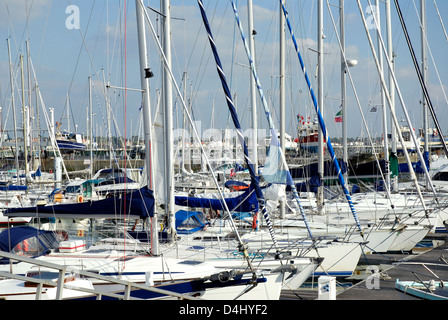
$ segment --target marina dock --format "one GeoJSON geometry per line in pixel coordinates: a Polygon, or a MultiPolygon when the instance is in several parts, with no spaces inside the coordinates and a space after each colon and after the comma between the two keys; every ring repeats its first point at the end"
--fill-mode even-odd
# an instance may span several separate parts
{"type": "MultiPolygon", "coordinates": [[[[437,247],[424,249],[414,249],[412,253],[374,254],[364,255],[361,259],[356,273],[365,279],[351,281],[347,279],[337,280],[336,285],[336,300],[420,300],[420,299],[400,291],[395,288],[396,279],[403,281],[436,280],[440,279],[444,280],[448,279],[448,245],[446,241],[437,247]],[[377,280],[367,275],[366,270],[372,274],[376,271],[380,272],[377,280]]],[[[299,290],[292,292],[282,292],[281,300],[318,300],[317,278],[314,283],[308,283],[299,290]]]]}

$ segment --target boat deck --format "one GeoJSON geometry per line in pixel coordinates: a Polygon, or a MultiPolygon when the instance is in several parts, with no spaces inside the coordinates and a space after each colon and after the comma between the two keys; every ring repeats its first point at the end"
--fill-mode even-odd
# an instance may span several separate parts
{"type": "MultiPolygon", "coordinates": [[[[398,279],[402,281],[420,281],[419,280],[427,281],[432,279],[437,280],[437,276],[443,280],[448,280],[448,244],[445,240],[443,244],[436,248],[422,249],[414,249],[413,253],[395,254],[370,254],[362,257],[358,266],[357,271],[358,275],[352,276],[359,279],[349,280],[345,279],[337,280],[337,287],[336,300],[420,300],[395,289],[395,284],[398,279]],[[379,270],[380,274],[379,279],[369,278],[366,274],[365,270],[379,270]]],[[[317,283],[318,279],[314,279],[314,284],[303,285],[301,289],[294,292],[282,292],[281,300],[314,300],[318,298],[317,283]]]]}

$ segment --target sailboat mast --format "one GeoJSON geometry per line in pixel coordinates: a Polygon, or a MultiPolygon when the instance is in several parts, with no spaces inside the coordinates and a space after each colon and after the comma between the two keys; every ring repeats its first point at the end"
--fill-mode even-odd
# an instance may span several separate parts
{"type": "MultiPolygon", "coordinates": [[[[149,86],[150,70],[148,60],[148,56],[145,27],[144,22],[144,14],[142,5],[139,0],[135,0],[136,8],[137,24],[139,51],[141,84],[143,92],[142,97],[143,119],[144,132],[145,150],[145,160],[147,179],[147,186],[150,190],[154,190],[154,178],[152,160],[153,156],[152,155],[152,119],[150,109],[150,84],[149,86]]],[[[159,255],[158,236],[158,218],[157,211],[155,209],[154,214],[151,220],[151,253],[154,255],[159,255]]]]}
{"type": "MultiPolygon", "coordinates": [[[[341,55],[341,92],[342,126],[343,152],[343,159],[344,163],[348,165],[348,157],[347,134],[347,122],[346,97],[346,84],[347,80],[346,77],[348,65],[342,52],[345,52],[345,0],[339,0],[340,24],[340,31],[341,55]]],[[[348,168],[344,174],[344,179],[348,182],[348,168]]]]}
{"type": "Polygon", "coordinates": [[[66,97],[67,113],[67,131],[70,132],[70,107],[69,94],[67,93],[66,97]]]}
{"type": "MultiPolygon", "coordinates": [[[[255,80],[252,76],[252,72],[250,72],[250,88],[251,98],[252,124],[253,134],[252,136],[253,142],[252,146],[253,150],[253,157],[254,169],[257,174],[258,172],[258,131],[257,106],[256,85],[255,80]]],[[[249,33],[248,41],[251,54],[255,61],[255,38],[256,33],[254,29],[253,8],[253,0],[247,0],[248,10],[248,24],[250,35],[249,33]]]]}
{"type": "MultiPolygon", "coordinates": [[[[387,0],[385,6],[386,4],[386,24],[387,42],[387,46],[388,56],[390,60],[388,63],[393,69],[395,64],[393,48],[392,31],[391,6],[391,0],[387,0]]],[[[389,93],[390,95],[388,100],[390,105],[391,114],[395,114],[395,84],[393,80],[393,74],[394,70],[389,70],[389,76],[388,80],[389,88],[389,93]]],[[[391,116],[391,126],[390,124],[391,132],[391,152],[395,157],[397,154],[397,130],[391,116]]],[[[391,177],[391,190],[396,191],[398,190],[398,176],[391,177]]]]}
{"type": "Polygon", "coordinates": [[[42,166],[42,162],[41,155],[42,157],[41,148],[41,132],[40,121],[39,102],[39,87],[37,83],[37,81],[35,81],[35,85],[36,103],[36,110],[37,126],[37,130],[38,146],[37,151],[38,149],[38,165],[41,166],[42,166]]]}
{"type": "Polygon", "coordinates": [[[108,142],[109,156],[109,167],[112,168],[113,162],[114,160],[113,143],[111,131],[111,114],[110,93],[110,83],[108,80],[106,87],[106,96],[105,94],[106,104],[107,124],[107,137],[106,141],[108,142]]]}
{"type": "Polygon", "coordinates": [[[28,125],[27,131],[29,138],[30,142],[29,149],[30,147],[31,161],[31,166],[34,166],[34,156],[35,158],[34,149],[34,142],[32,145],[31,141],[33,141],[34,136],[32,128],[31,120],[32,118],[33,120],[34,116],[32,109],[31,80],[30,62],[31,58],[30,51],[30,42],[28,39],[26,42],[27,68],[27,72],[28,104],[28,115],[26,119],[27,121],[27,127],[28,125]]]}
{"type": "MultiPolygon", "coordinates": [[[[386,99],[384,89],[380,86],[381,107],[382,111],[383,132],[384,144],[383,143],[384,150],[384,158],[385,166],[384,175],[386,180],[387,188],[390,188],[390,178],[389,169],[390,165],[389,160],[389,145],[387,137],[387,112],[386,99]]],[[[380,15],[379,4],[380,6],[379,0],[376,0],[376,8],[377,8],[376,12],[372,12],[372,14],[375,14],[377,23],[376,27],[377,32],[377,36],[378,52],[381,52],[381,43],[380,39],[381,33],[381,28],[380,15]]],[[[384,70],[383,55],[379,53],[378,57],[381,71],[380,72],[384,75],[384,70]]]]}
{"type": "MultiPolygon", "coordinates": [[[[280,67],[279,71],[280,77],[279,95],[280,99],[280,145],[282,153],[285,154],[285,104],[285,99],[286,95],[285,90],[285,86],[286,56],[285,54],[286,50],[286,35],[285,18],[282,11],[280,6],[279,14],[280,13],[279,25],[280,33],[280,67]]],[[[286,205],[284,200],[280,200],[280,217],[285,218],[286,205]]],[[[281,6],[285,5],[285,0],[281,0],[281,6]]],[[[273,137],[270,138],[273,139],[273,137]]]]}
{"type": "MultiPolygon", "coordinates": [[[[318,104],[320,107],[321,113],[324,114],[324,101],[323,94],[324,90],[323,85],[323,42],[324,38],[323,29],[323,0],[318,0],[318,104]]],[[[326,133],[321,130],[320,128],[318,138],[318,172],[320,181],[322,182],[324,177],[324,138],[326,133]]],[[[323,187],[321,184],[318,189],[317,202],[318,207],[322,209],[323,201],[323,187]]]]}
{"type": "Polygon", "coordinates": [[[10,70],[11,94],[11,102],[13,114],[14,135],[15,145],[15,165],[17,172],[17,182],[19,182],[19,166],[18,153],[19,149],[18,144],[17,125],[16,116],[15,104],[14,93],[14,80],[12,63],[11,54],[10,44],[10,40],[11,39],[7,38],[7,42],[9,61],[10,70]]]}
{"type": "MultiPolygon", "coordinates": [[[[163,101],[165,120],[165,145],[166,163],[167,165],[165,169],[166,193],[165,213],[168,219],[168,223],[167,228],[173,237],[171,239],[175,239],[175,232],[174,191],[174,166],[173,161],[174,157],[173,144],[173,96],[171,80],[167,68],[163,68],[163,101]]],[[[172,55],[171,54],[171,25],[170,0],[161,0],[162,26],[162,47],[168,63],[168,68],[171,68],[172,55]]]]}
{"type": "MultiPolygon", "coordinates": [[[[428,77],[428,63],[427,59],[426,38],[427,27],[426,16],[426,0],[420,0],[421,10],[421,36],[422,66],[422,79],[425,85],[427,85],[428,77]]],[[[423,119],[424,153],[424,158],[427,164],[429,164],[429,142],[428,131],[429,127],[428,114],[428,109],[426,99],[422,89],[422,97],[423,119]]],[[[427,185],[428,188],[428,182],[427,185]]]]}
{"type": "Polygon", "coordinates": [[[90,177],[92,180],[94,171],[93,170],[94,165],[93,160],[93,120],[92,99],[92,81],[91,77],[88,78],[89,86],[89,126],[90,146],[90,177]]]}
{"type": "Polygon", "coordinates": [[[28,154],[27,147],[28,149],[27,142],[28,137],[27,130],[27,114],[28,116],[27,108],[25,104],[25,94],[24,79],[23,58],[23,54],[21,54],[20,57],[21,74],[22,96],[22,111],[23,115],[22,119],[23,125],[23,130],[24,148],[25,180],[27,186],[28,169],[28,154]]]}

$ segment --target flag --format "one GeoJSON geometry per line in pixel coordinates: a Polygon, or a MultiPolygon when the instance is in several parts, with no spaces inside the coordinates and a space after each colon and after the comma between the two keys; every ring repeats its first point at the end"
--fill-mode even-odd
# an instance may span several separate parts
{"type": "Polygon", "coordinates": [[[373,113],[376,112],[377,112],[377,107],[376,106],[372,107],[373,108],[369,111],[373,113]]]}
{"type": "Polygon", "coordinates": [[[335,122],[337,123],[341,123],[343,121],[343,117],[342,110],[341,110],[336,114],[335,118],[335,122]]]}

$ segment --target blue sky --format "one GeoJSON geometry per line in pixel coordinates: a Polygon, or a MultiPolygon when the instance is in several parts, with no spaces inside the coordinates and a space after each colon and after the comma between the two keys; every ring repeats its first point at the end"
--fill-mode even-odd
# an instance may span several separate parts
{"type": "MultiPolygon", "coordinates": [[[[138,58],[134,1],[127,1],[126,38],[126,71],[124,61],[124,1],[88,0],[57,1],[53,0],[0,0],[0,36],[3,40],[0,50],[0,83],[3,118],[7,128],[11,128],[9,65],[6,39],[10,36],[16,83],[20,88],[20,74],[18,66],[18,54],[25,53],[25,40],[29,38],[31,56],[46,107],[55,109],[55,120],[67,124],[65,104],[67,92],[69,93],[72,111],[70,122],[78,125],[79,131],[84,132],[86,127],[88,96],[88,77],[92,76],[95,86],[94,106],[96,135],[106,133],[104,96],[102,92],[103,76],[114,86],[124,86],[125,70],[128,88],[139,88],[138,58]],[[80,29],[68,29],[65,24],[70,15],[65,10],[70,4],[79,7],[80,29]]],[[[212,126],[221,129],[234,127],[229,120],[226,105],[196,0],[172,0],[173,71],[181,87],[184,72],[188,74],[187,91],[193,107],[195,119],[201,122],[202,129],[212,126]]],[[[247,60],[229,1],[221,0],[204,0],[212,28],[243,126],[248,129],[250,120],[247,60]]],[[[371,134],[381,135],[381,112],[371,113],[372,107],[379,104],[379,81],[356,2],[346,0],[346,42],[348,58],[358,60],[359,65],[351,70],[371,134]]],[[[273,119],[278,119],[278,0],[254,0],[257,63],[262,85],[271,107],[277,112],[273,119]]],[[[435,2],[427,0],[428,30],[430,78],[430,92],[443,129],[448,130],[447,101],[439,80],[444,84],[448,76],[446,57],[448,45],[435,9],[436,2],[444,23],[448,24],[448,2],[440,0],[435,2]]],[[[340,60],[338,44],[325,0],[324,4],[325,60],[325,118],[331,136],[341,136],[341,125],[334,122],[334,116],[340,109],[340,60]]],[[[287,1],[287,6],[313,86],[316,92],[316,58],[317,16],[317,1],[305,0],[287,1]]],[[[392,6],[394,47],[397,57],[396,75],[414,126],[421,127],[420,89],[394,6],[392,6]]],[[[287,131],[295,137],[296,115],[300,113],[314,117],[311,100],[288,32],[287,35],[287,131]]],[[[402,7],[417,55],[420,59],[420,33],[416,9],[421,5],[419,0],[401,0],[402,7]]],[[[138,134],[140,99],[139,93],[128,91],[126,107],[128,135],[138,134]]],[[[365,136],[365,130],[361,124],[360,114],[349,83],[347,90],[349,129],[350,136],[365,136]]],[[[155,76],[151,81],[152,108],[156,108],[158,91],[160,87],[160,60],[148,29],[150,61],[155,76]]],[[[120,132],[124,133],[124,95],[122,90],[111,90],[112,107],[120,132]]],[[[247,35],[246,0],[237,0],[238,9],[247,35]]],[[[175,126],[182,122],[178,103],[175,103],[175,126]]],[[[145,4],[159,11],[159,1],[145,1],[145,4]]],[[[20,92],[16,91],[16,108],[21,107],[20,92]]],[[[259,112],[260,126],[267,128],[263,114],[259,112]]],[[[157,26],[157,15],[150,10],[151,21],[157,26]]],[[[331,6],[334,18],[338,24],[338,10],[331,6]]],[[[361,1],[364,10],[368,5],[368,1],[361,1]]],[[[397,98],[397,110],[402,110],[397,98]]]]}

